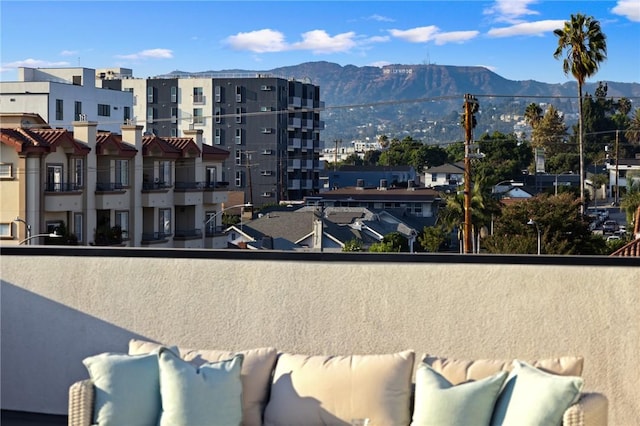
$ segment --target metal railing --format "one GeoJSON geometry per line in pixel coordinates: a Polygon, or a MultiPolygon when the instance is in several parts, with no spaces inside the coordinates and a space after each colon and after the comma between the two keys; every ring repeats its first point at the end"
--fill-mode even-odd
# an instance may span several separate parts
{"type": "Polygon", "coordinates": [[[45,192],[73,192],[82,191],[83,187],[75,183],[69,183],[49,182],[45,182],[45,192]]]}
{"type": "Polygon", "coordinates": [[[121,191],[128,188],[128,185],[123,185],[122,183],[112,182],[98,182],[100,183],[96,183],[96,192],[100,192],[121,191]]]}

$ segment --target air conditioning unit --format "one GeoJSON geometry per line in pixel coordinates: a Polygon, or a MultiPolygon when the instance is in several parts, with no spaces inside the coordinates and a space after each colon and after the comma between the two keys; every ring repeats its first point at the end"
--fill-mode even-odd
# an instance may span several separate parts
{"type": "Polygon", "coordinates": [[[262,91],[272,91],[271,86],[267,85],[262,85],[261,88],[262,91]]]}
{"type": "Polygon", "coordinates": [[[262,195],[262,197],[272,197],[272,193],[270,192],[263,192],[262,195]]]}
{"type": "Polygon", "coordinates": [[[269,134],[272,133],[272,129],[270,128],[262,128],[261,131],[261,133],[265,134],[269,134]]]}

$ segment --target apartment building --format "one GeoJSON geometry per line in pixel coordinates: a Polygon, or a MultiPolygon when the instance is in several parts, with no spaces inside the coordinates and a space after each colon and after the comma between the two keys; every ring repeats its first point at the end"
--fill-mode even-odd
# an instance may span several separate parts
{"type": "Polygon", "coordinates": [[[72,130],[72,121],[83,120],[98,123],[98,128],[103,131],[120,132],[120,126],[132,118],[133,104],[133,94],[122,91],[96,87],[96,71],[88,68],[37,68],[19,67],[17,81],[0,82],[0,112],[5,113],[32,113],[37,114],[52,127],[72,130]]]}
{"type": "Polygon", "coordinates": [[[178,137],[187,129],[202,129],[204,144],[220,147],[230,152],[230,158],[224,165],[222,172],[223,180],[228,181],[232,190],[244,192],[244,202],[258,206],[288,200],[298,200],[319,191],[321,163],[319,157],[323,147],[319,133],[325,126],[319,117],[324,105],[320,99],[320,88],[310,83],[266,75],[183,75],[170,75],[154,78],[141,79],[133,78],[117,69],[98,70],[98,81],[101,86],[133,93],[133,115],[136,122],[143,126],[145,133],[151,133],[161,137],[178,137]]]}
{"type": "Polygon", "coordinates": [[[137,247],[143,246],[186,248],[224,248],[227,240],[222,234],[221,213],[228,198],[227,188],[222,179],[222,165],[229,156],[228,152],[220,148],[202,144],[202,130],[184,130],[184,136],[163,138],[155,135],[143,135],[141,125],[122,125],[120,133],[98,131],[98,123],[89,121],[73,121],[73,131],[50,128],[37,114],[1,114],[3,127],[0,131],[0,186],[0,203],[3,207],[0,213],[0,237],[4,243],[47,242],[46,236],[61,227],[81,245],[119,245],[137,247]]]}

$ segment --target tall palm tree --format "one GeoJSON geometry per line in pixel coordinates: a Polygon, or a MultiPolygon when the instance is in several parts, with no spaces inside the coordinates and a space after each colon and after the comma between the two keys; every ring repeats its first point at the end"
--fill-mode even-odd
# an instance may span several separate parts
{"type": "Polygon", "coordinates": [[[542,119],[543,115],[543,110],[538,104],[534,103],[530,103],[525,110],[524,117],[526,122],[534,129],[542,119]]]}
{"type": "Polygon", "coordinates": [[[630,122],[625,134],[626,139],[633,144],[640,144],[640,108],[637,108],[633,117],[630,122]]]}
{"type": "Polygon", "coordinates": [[[571,15],[570,21],[565,21],[563,28],[554,30],[554,34],[558,37],[558,44],[553,56],[557,59],[561,58],[566,50],[566,56],[563,61],[563,70],[566,76],[570,73],[576,79],[578,86],[579,104],[579,146],[580,180],[581,212],[584,213],[584,170],[583,135],[582,93],[584,84],[587,79],[596,73],[601,62],[605,60],[607,50],[606,37],[601,30],[599,21],[581,14],[571,15]]]}

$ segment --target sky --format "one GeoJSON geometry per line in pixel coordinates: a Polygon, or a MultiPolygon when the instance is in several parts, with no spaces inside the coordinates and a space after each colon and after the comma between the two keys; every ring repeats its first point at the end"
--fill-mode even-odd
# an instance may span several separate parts
{"type": "Polygon", "coordinates": [[[640,82],[640,0],[593,1],[528,0],[428,1],[308,1],[302,0],[280,1],[60,1],[0,0],[0,81],[16,81],[18,67],[72,67],[101,68],[122,67],[132,69],[135,77],[146,78],[177,71],[194,72],[238,69],[258,71],[316,61],[326,61],[343,65],[369,66],[430,64],[465,66],[483,66],[510,80],[534,80],[547,83],[562,83],[575,80],[562,71],[562,61],[552,57],[558,42],[553,30],[561,27],[573,14],[582,13],[599,21],[607,42],[607,59],[589,81],[640,82]]]}

